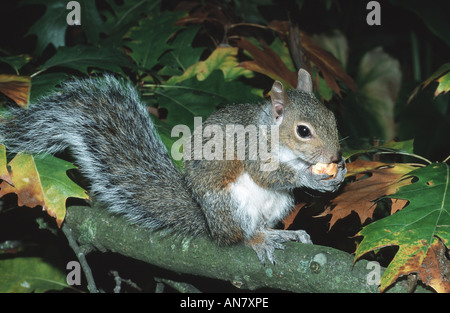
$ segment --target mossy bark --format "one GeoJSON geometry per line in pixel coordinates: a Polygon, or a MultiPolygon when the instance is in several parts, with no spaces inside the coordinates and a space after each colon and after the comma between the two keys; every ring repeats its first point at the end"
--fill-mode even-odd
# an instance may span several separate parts
{"type": "MultiPolygon", "coordinates": [[[[79,243],[87,252],[93,249],[114,252],[180,273],[196,275],[228,281],[238,288],[254,290],[260,288],[271,288],[294,292],[379,292],[378,285],[368,283],[368,276],[374,268],[367,268],[368,261],[362,259],[353,264],[353,256],[345,252],[328,247],[287,242],[285,250],[276,251],[277,264],[262,266],[253,250],[242,244],[226,247],[220,247],[206,237],[192,238],[184,238],[158,232],[153,232],[131,225],[120,216],[113,216],[103,209],[92,208],[88,206],[73,206],[68,209],[66,221],[79,243]]],[[[405,282],[400,282],[389,290],[402,292],[406,290],[405,282]]],[[[384,270],[380,267],[380,276],[384,270]]]]}

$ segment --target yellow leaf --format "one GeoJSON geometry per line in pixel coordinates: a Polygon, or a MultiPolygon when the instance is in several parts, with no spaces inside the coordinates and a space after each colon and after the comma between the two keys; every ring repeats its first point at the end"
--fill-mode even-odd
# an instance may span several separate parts
{"type": "Polygon", "coordinates": [[[0,144],[0,179],[9,183],[10,184],[12,184],[11,177],[7,169],[7,165],[6,150],[5,146],[4,146],[0,144]]]}
{"type": "Polygon", "coordinates": [[[30,207],[41,206],[51,216],[55,218],[58,226],[61,226],[66,213],[66,201],[68,197],[75,197],[85,199],[89,199],[87,192],[77,185],[67,177],[66,171],[75,167],[70,163],[50,155],[40,156],[36,156],[18,153],[15,157],[9,164],[12,185],[4,181],[0,185],[0,197],[9,193],[16,193],[18,197],[18,205],[30,207]]]}
{"type": "Polygon", "coordinates": [[[434,95],[435,97],[439,95],[441,93],[447,93],[450,89],[450,72],[447,73],[435,81],[439,82],[439,84],[436,90],[434,95]]]}
{"type": "Polygon", "coordinates": [[[218,46],[205,61],[201,61],[190,66],[186,70],[181,76],[172,76],[167,82],[168,85],[173,85],[193,77],[195,76],[199,81],[205,80],[214,70],[219,69],[223,72],[225,80],[233,79],[238,76],[243,75],[247,77],[252,75],[251,72],[243,68],[236,66],[238,65],[237,58],[238,48],[234,47],[222,47],[218,46]]]}
{"type": "Polygon", "coordinates": [[[9,193],[16,193],[18,197],[18,206],[27,206],[32,208],[39,205],[45,207],[43,191],[40,183],[40,179],[35,166],[34,161],[32,156],[27,154],[18,154],[9,164],[11,171],[10,171],[12,186],[4,181],[0,185],[0,197],[9,193]]]}

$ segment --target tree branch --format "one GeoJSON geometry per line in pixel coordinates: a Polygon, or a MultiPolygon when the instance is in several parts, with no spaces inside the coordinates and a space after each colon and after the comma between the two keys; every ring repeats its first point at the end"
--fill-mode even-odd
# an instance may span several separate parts
{"type": "MultiPolygon", "coordinates": [[[[237,245],[229,247],[220,247],[207,238],[183,238],[159,232],[150,232],[137,226],[131,226],[126,220],[119,216],[113,216],[103,209],[92,208],[88,206],[72,206],[68,210],[65,222],[72,228],[75,237],[81,245],[88,246],[89,250],[93,247],[102,251],[108,250],[176,272],[208,277],[228,281],[238,288],[246,289],[271,288],[295,292],[379,292],[378,286],[367,284],[367,276],[372,269],[367,269],[367,260],[360,260],[353,265],[353,256],[339,250],[323,246],[294,243],[287,243],[285,250],[276,251],[277,264],[262,266],[253,250],[243,245],[237,245]]],[[[405,292],[407,288],[406,281],[397,283],[390,291],[405,292]]],[[[381,274],[385,271],[381,267],[381,274]]]]}

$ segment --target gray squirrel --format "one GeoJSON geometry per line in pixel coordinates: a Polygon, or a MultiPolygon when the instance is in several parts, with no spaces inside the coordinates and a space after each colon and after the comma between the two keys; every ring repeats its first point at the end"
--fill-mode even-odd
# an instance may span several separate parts
{"type": "MultiPolygon", "coordinates": [[[[95,78],[76,79],[63,83],[61,91],[45,97],[28,109],[10,108],[7,119],[0,119],[0,140],[11,152],[54,153],[69,148],[81,172],[89,179],[91,193],[113,213],[122,214],[132,222],[153,231],[163,229],[185,236],[195,236],[207,234],[218,243],[226,245],[242,242],[253,248],[261,262],[275,262],[274,251],[284,247],[282,243],[288,241],[311,243],[309,235],[304,230],[280,230],[272,228],[292,211],[294,205],[293,188],[307,188],[324,192],[335,192],[343,182],[346,171],[340,148],[335,117],[312,93],[312,81],[308,72],[302,69],[298,73],[298,87],[287,92],[280,81],[274,81],[269,99],[259,104],[230,105],[212,114],[202,125],[203,129],[210,125],[225,129],[226,125],[238,124],[243,125],[267,126],[278,134],[278,143],[271,156],[277,160],[277,166],[271,170],[261,170],[261,164],[268,161],[257,153],[249,159],[249,143],[245,144],[246,151],[244,159],[237,157],[210,160],[205,158],[186,158],[184,175],[177,169],[160,139],[136,89],[129,83],[107,75],[95,78]],[[313,166],[319,163],[336,165],[336,175],[313,172],[313,166]]],[[[271,140],[269,135],[257,132],[258,140],[271,140]]],[[[195,143],[195,134],[190,140],[191,145],[195,143]]]]}

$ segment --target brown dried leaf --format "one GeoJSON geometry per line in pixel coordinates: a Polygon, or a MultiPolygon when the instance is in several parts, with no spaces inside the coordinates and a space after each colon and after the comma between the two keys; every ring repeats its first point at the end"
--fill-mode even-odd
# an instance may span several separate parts
{"type": "Polygon", "coordinates": [[[450,262],[446,256],[446,248],[444,244],[439,239],[435,238],[433,242],[430,246],[424,259],[420,267],[418,274],[421,281],[426,284],[433,288],[437,292],[446,293],[450,293],[450,262]]]}
{"type": "MultiPolygon", "coordinates": [[[[402,179],[403,175],[415,169],[413,166],[399,163],[393,164],[388,164],[379,162],[365,161],[359,159],[354,162],[347,164],[347,177],[355,176],[357,180],[344,186],[343,192],[331,201],[331,204],[320,216],[331,214],[330,228],[340,219],[345,218],[353,212],[357,213],[362,224],[366,219],[371,218],[376,207],[376,202],[379,198],[396,192],[400,187],[411,183],[411,178],[407,179],[402,179]]],[[[402,204],[401,202],[395,205],[395,210],[399,209],[402,204]]]]}
{"type": "Polygon", "coordinates": [[[27,76],[7,75],[0,75],[0,91],[17,103],[19,105],[23,107],[27,105],[29,101],[30,90],[31,84],[31,78],[27,76]]]}
{"type": "Polygon", "coordinates": [[[408,200],[398,199],[392,199],[391,214],[391,215],[404,208],[408,202],[408,200]]]}

